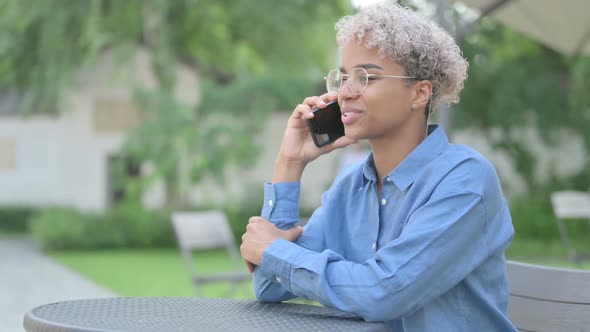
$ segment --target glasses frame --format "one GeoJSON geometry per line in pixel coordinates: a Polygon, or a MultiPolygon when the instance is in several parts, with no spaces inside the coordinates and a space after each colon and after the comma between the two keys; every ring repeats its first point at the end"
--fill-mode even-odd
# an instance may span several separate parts
{"type": "MultiPolygon", "coordinates": [[[[348,89],[355,95],[362,95],[368,86],[368,83],[371,78],[383,78],[406,79],[417,79],[416,77],[410,76],[390,75],[386,75],[372,74],[368,73],[366,69],[361,67],[357,67],[352,70],[362,70],[366,79],[365,84],[363,88],[359,93],[355,93],[352,89],[348,89]]],[[[331,92],[328,86],[328,78],[332,72],[336,72],[340,74],[339,84],[338,90],[333,93],[339,94],[344,86],[343,81],[346,80],[345,84],[349,84],[350,75],[342,73],[339,69],[334,69],[329,71],[327,76],[323,77],[326,82],[326,88],[329,93],[331,92]]]]}

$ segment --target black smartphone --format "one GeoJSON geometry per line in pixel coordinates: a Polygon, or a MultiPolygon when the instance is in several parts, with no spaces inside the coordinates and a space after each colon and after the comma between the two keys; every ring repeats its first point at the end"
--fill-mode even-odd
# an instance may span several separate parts
{"type": "Polygon", "coordinates": [[[327,104],[326,108],[313,110],[314,117],[310,119],[307,119],[307,123],[314,142],[317,147],[322,147],[335,141],[339,138],[345,135],[344,125],[341,120],[341,112],[337,101],[334,101],[327,104]]]}

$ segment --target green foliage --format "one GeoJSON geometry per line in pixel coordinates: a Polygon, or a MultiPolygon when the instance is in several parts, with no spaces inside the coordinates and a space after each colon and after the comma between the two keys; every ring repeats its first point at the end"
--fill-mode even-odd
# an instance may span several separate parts
{"type": "Polygon", "coordinates": [[[130,205],[122,205],[105,214],[85,213],[70,208],[52,208],[42,211],[31,220],[31,232],[33,237],[42,248],[48,250],[94,249],[109,248],[122,248],[164,246],[174,246],[175,242],[168,214],[152,211],[146,211],[136,206],[130,205]]]}
{"type": "MultiPolygon", "coordinates": [[[[142,112],[143,124],[130,133],[124,146],[122,162],[127,159],[148,162],[154,166],[155,171],[147,177],[131,179],[126,177],[124,172],[114,172],[119,175],[116,186],[124,186],[127,193],[134,193],[137,200],[142,188],[149,187],[154,181],[164,178],[167,188],[168,206],[181,207],[185,208],[190,205],[186,194],[190,188],[189,184],[197,183],[208,176],[223,182],[227,165],[240,165],[243,169],[253,164],[259,150],[253,134],[261,132],[270,112],[277,109],[291,107],[300,101],[301,96],[310,95],[316,93],[314,84],[306,77],[292,75],[282,69],[271,74],[239,78],[228,84],[220,85],[210,80],[204,80],[201,87],[202,99],[198,107],[192,108],[180,103],[166,91],[138,91],[136,98],[142,112]]],[[[124,170],[123,165],[119,165],[119,170],[124,170]]]]}
{"type": "MultiPolygon", "coordinates": [[[[590,122],[590,94],[588,93],[590,85],[590,57],[576,59],[572,65],[572,75],[570,79],[570,93],[568,96],[568,101],[570,106],[572,120],[570,126],[574,128],[579,132],[587,133],[583,136],[585,141],[586,147],[590,147],[590,134],[588,134],[588,125],[590,122]]],[[[585,170],[589,170],[588,166],[585,170]]],[[[590,182],[585,183],[590,184],[590,182]]]]}
{"type": "Polygon", "coordinates": [[[163,211],[154,211],[148,210],[138,205],[126,203],[128,204],[120,204],[109,211],[104,216],[104,220],[108,220],[111,229],[119,230],[119,236],[123,239],[122,246],[129,247],[160,247],[175,246],[176,242],[170,222],[170,213],[163,211]]]}
{"type": "Polygon", "coordinates": [[[36,212],[36,208],[19,206],[2,206],[0,209],[0,232],[19,233],[27,232],[29,220],[36,212]]]}
{"type": "Polygon", "coordinates": [[[280,106],[290,108],[311,92],[310,81],[319,79],[331,61],[334,50],[333,26],[337,18],[349,9],[348,1],[342,0],[326,2],[308,0],[277,3],[271,0],[242,1],[224,0],[206,0],[190,1],[46,0],[41,3],[31,0],[6,0],[0,6],[0,86],[15,91],[26,97],[25,109],[31,112],[51,113],[58,112],[61,92],[79,67],[90,62],[105,49],[123,50],[139,46],[147,48],[153,56],[152,66],[157,80],[157,88],[153,91],[138,91],[136,99],[145,115],[142,125],[129,136],[124,154],[139,164],[150,161],[156,170],[145,182],[139,184],[125,177],[116,185],[125,187],[135,200],[143,188],[162,178],[166,181],[169,204],[175,206],[187,205],[186,193],[190,185],[210,174],[222,180],[224,168],[233,164],[244,165],[253,159],[256,151],[252,133],[258,132],[266,114],[280,106]],[[172,93],[176,84],[176,66],[181,63],[190,66],[204,79],[203,89],[193,93],[203,95],[203,102],[197,109],[179,102],[172,93]]]}
{"type": "MultiPolygon", "coordinates": [[[[203,100],[200,106],[194,110],[177,102],[167,93],[149,93],[142,91],[137,95],[145,120],[141,126],[131,132],[124,146],[123,153],[127,158],[148,162],[154,166],[155,172],[146,178],[138,179],[148,186],[155,180],[163,178],[168,186],[168,196],[171,200],[170,205],[177,206],[188,206],[187,193],[190,188],[187,184],[196,183],[206,176],[212,176],[219,180],[223,180],[225,167],[232,164],[251,164],[258,150],[251,133],[259,132],[265,121],[266,115],[273,109],[276,102],[266,94],[266,87],[272,86],[270,80],[251,80],[246,82],[239,81],[223,87],[216,87],[212,82],[204,82],[203,87],[203,100]]],[[[123,184],[130,179],[123,179],[123,184]]]]}
{"type": "MultiPolygon", "coordinates": [[[[117,34],[109,34],[101,29],[121,14],[132,14],[127,10],[121,10],[128,6],[119,4],[116,12],[105,10],[105,1],[48,0],[40,2],[32,1],[9,0],[0,2],[0,65],[0,86],[17,90],[23,97],[25,102],[23,106],[28,112],[51,113],[58,112],[62,86],[71,78],[76,69],[83,64],[94,59],[99,52],[118,38],[117,34]]],[[[130,15],[125,15],[125,19],[131,19],[130,15]]]]}
{"type": "Polygon", "coordinates": [[[230,224],[231,229],[235,239],[236,243],[240,244],[242,242],[241,237],[244,233],[250,217],[255,216],[260,216],[263,202],[262,190],[251,191],[251,192],[260,194],[248,195],[247,199],[241,202],[237,202],[228,204],[224,204],[221,208],[226,215],[230,224]]]}
{"type": "Polygon", "coordinates": [[[548,185],[547,186],[547,190],[548,192],[567,189],[570,190],[585,191],[589,191],[590,189],[588,185],[590,182],[590,168],[585,168],[583,171],[575,175],[567,177],[559,177],[553,176],[548,185]]]}
{"type": "Polygon", "coordinates": [[[469,76],[460,104],[457,109],[461,114],[460,120],[469,120],[461,124],[470,124],[482,128],[499,127],[505,129],[520,125],[527,125],[533,111],[536,115],[535,119],[543,128],[567,121],[567,91],[563,81],[569,70],[564,57],[491,20],[483,20],[478,31],[469,38],[461,45],[465,56],[470,62],[469,76]]]}
{"type": "Polygon", "coordinates": [[[86,248],[88,242],[85,238],[88,234],[84,230],[86,224],[95,222],[96,217],[89,215],[85,215],[73,209],[59,208],[52,208],[39,213],[31,220],[30,225],[31,232],[34,239],[43,249],[49,249],[86,248]]]}
{"type": "MultiPolygon", "coordinates": [[[[529,146],[522,139],[522,128],[535,128],[546,144],[551,145],[556,142],[557,132],[563,128],[569,128],[582,137],[590,147],[590,133],[587,129],[590,125],[590,99],[587,92],[590,74],[590,57],[569,58],[543,46],[507,28],[490,18],[485,18],[474,33],[461,44],[465,56],[470,62],[469,75],[460,103],[455,109],[457,127],[477,127],[497,148],[505,151],[514,159],[517,172],[525,179],[530,192],[538,191],[543,184],[538,182],[534,176],[537,161],[529,146]],[[500,130],[500,135],[490,136],[490,129],[500,130]]],[[[585,170],[590,167],[590,158],[587,158],[585,170]]],[[[583,186],[590,187],[590,182],[585,182],[583,186]]]]}
{"type": "MultiPolygon", "coordinates": [[[[549,191],[538,192],[520,196],[511,200],[510,205],[510,210],[515,230],[515,238],[533,239],[542,240],[557,240],[560,238],[558,229],[549,198],[549,191]]],[[[566,225],[571,238],[586,239],[590,236],[590,229],[586,221],[572,220],[567,220],[566,225]]]]}
{"type": "Polygon", "coordinates": [[[349,10],[348,1],[340,0],[327,2],[308,0],[283,2],[279,5],[273,0],[251,0],[247,1],[217,0],[161,1],[77,0],[5,0],[0,3],[0,87],[13,89],[25,97],[28,112],[50,113],[59,112],[60,91],[70,82],[72,76],[79,67],[92,61],[105,49],[119,49],[142,44],[155,54],[153,66],[163,89],[170,89],[174,84],[173,70],[176,62],[183,62],[199,68],[201,72],[226,82],[243,75],[267,73],[275,70],[277,64],[299,74],[303,70],[323,69],[330,62],[333,49],[333,25],[337,18],[349,10]]]}
{"type": "MultiPolygon", "coordinates": [[[[104,213],[83,212],[69,208],[49,208],[38,213],[31,219],[30,228],[32,236],[41,247],[46,250],[87,250],[111,248],[135,248],[176,247],[176,241],[171,223],[171,213],[167,211],[155,211],[147,210],[132,202],[127,201],[104,213]]],[[[241,238],[250,217],[260,215],[261,205],[263,200],[261,195],[250,196],[248,200],[240,202],[229,202],[220,207],[216,205],[200,206],[186,211],[194,211],[216,209],[222,210],[226,215],[230,224],[236,243],[241,243],[241,238]]]]}
{"type": "Polygon", "coordinates": [[[332,49],[327,45],[334,45],[333,26],[337,18],[348,11],[349,6],[347,1],[291,1],[278,4],[272,0],[241,1],[225,0],[200,0],[193,3],[187,2],[183,5],[173,5],[172,11],[175,18],[185,23],[172,31],[174,44],[181,52],[190,54],[194,58],[205,64],[215,64],[224,70],[239,75],[241,71],[260,73],[277,69],[268,64],[301,69],[329,64],[328,56],[332,49]],[[189,43],[178,43],[185,40],[189,43]]]}
{"type": "MultiPolygon", "coordinates": [[[[536,264],[566,268],[585,269],[590,270],[590,261],[586,260],[580,265],[568,260],[568,255],[567,250],[562,241],[558,239],[553,240],[515,237],[506,252],[507,259],[536,264]]],[[[584,256],[590,252],[590,242],[585,239],[572,239],[572,244],[579,254],[584,256]]]]}
{"type": "Polygon", "coordinates": [[[188,206],[187,193],[191,185],[208,175],[221,179],[227,166],[249,164],[257,150],[252,134],[258,132],[266,114],[278,106],[290,109],[316,88],[309,82],[321,80],[321,75],[331,63],[335,49],[333,24],[350,8],[348,0],[324,1],[304,0],[283,2],[279,5],[273,0],[235,1],[231,0],[145,1],[95,0],[46,0],[41,3],[34,0],[6,0],[0,3],[0,88],[15,91],[25,98],[24,109],[29,112],[59,113],[61,90],[67,86],[77,69],[92,62],[104,49],[114,50],[118,54],[129,54],[137,47],[145,48],[153,55],[152,68],[156,76],[156,88],[152,91],[138,91],[136,100],[143,110],[144,120],[139,128],[129,135],[122,160],[130,160],[140,165],[150,161],[155,171],[143,182],[125,177],[123,171],[116,186],[124,187],[128,198],[138,201],[141,191],[158,179],[165,179],[169,206],[188,206]],[[198,109],[180,102],[172,95],[176,84],[176,68],[180,63],[197,71],[203,83],[202,91],[193,91],[204,99],[198,109]]]}

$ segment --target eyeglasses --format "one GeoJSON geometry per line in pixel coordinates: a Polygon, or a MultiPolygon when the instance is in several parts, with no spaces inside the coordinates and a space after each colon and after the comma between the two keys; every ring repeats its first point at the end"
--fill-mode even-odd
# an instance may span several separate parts
{"type": "Polygon", "coordinates": [[[352,70],[350,74],[344,74],[339,70],[335,69],[330,71],[325,78],[327,91],[330,93],[334,93],[338,94],[341,90],[344,83],[348,83],[351,92],[356,95],[361,95],[366,90],[369,80],[372,80],[382,78],[411,79],[415,79],[415,77],[405,76],[383,75],[369,74],[364,68],[358,67],[352,70]]]}

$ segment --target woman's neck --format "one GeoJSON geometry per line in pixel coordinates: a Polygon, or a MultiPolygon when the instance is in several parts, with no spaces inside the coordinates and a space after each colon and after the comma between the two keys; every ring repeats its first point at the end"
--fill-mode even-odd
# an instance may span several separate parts
{"type": "Polygon", "coordinates": [[[381,190],[383,182],[383,178],[397,167],[425,138],[425,130],[417,130],[413,127],[406,126],[386,137],[375,139],[369,141],[373,155],[374,162],[377,174],[378,186],[378,192],[380,198],[381,190]]]}

